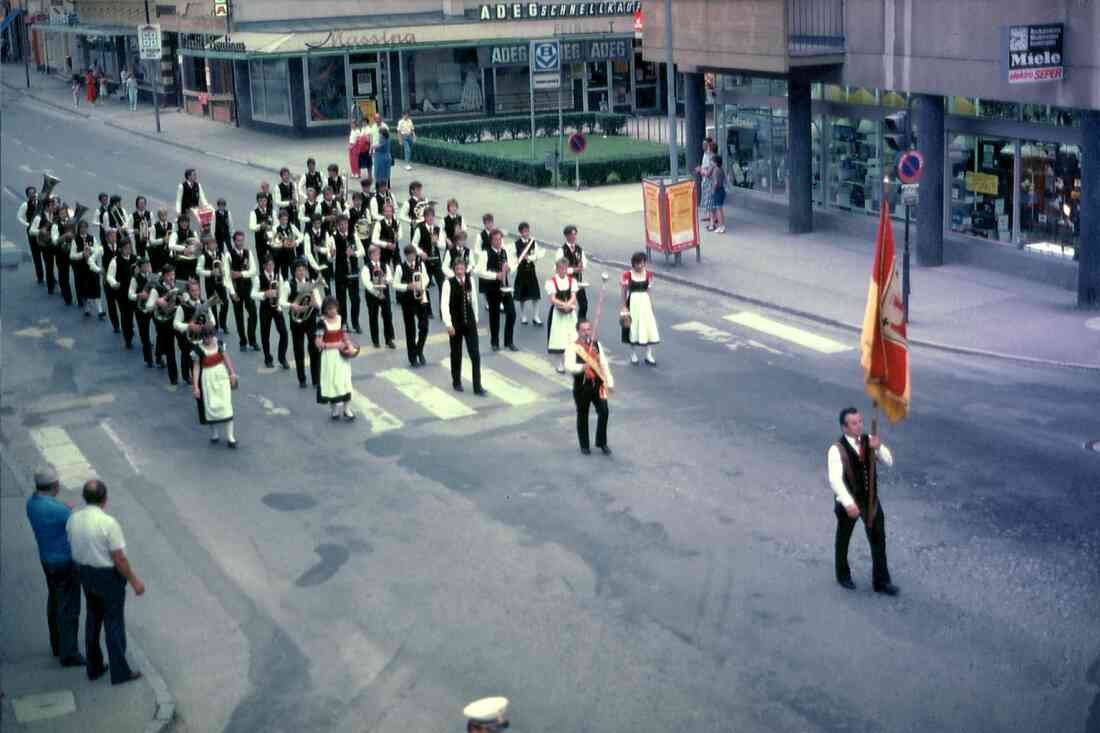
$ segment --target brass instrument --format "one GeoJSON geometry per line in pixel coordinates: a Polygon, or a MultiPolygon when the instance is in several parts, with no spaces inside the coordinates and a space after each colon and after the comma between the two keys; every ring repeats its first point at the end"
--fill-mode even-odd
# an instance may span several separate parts
{"type": "Polygon", "coordinates": [[[509,285],[509,274],[510,270],[507,252],[502,246],[501,252],[503,256],[502,258],[500,271],[503,275],[501,282],[501,293],[509,293],[513,292],[513,288],[509,285]]]}
{"type": "Polygon", "coordinates": [[[149,241],[149,224],[145,216],[139,216],[139,237],[141,241],[148,243],[149,241]]]}
{"type": "Polygon", "coordinates": [[[156,321],[163,323],[173,320],[182,294],[178,284],[171,287],[164,285],[162,280],[158,287],[163,287],[167,289],[163,297],[166,302],[163,306],[157,302],[153,309],[153,316],[156,321]]]}
{"type": "Polygon", "coordinates": [[[384,287],[384,267],[379,262],[379,266],[376,268],[372,266],[371,279],[372,285],[377,289],[384,287]]]}
{"type": "Polygon", "coordinates": [[[429,208],[435,208],[438,202],[431,200],[425,200],[417,203],[412,213],[413,221],[420,221],[424,219],[424,212],[429,208]]]}
{"type": "Polygon", "coordinates": [[[368,239],[370,235],[371,224],[366,216],[364,215],[356,221],[355,227],[355,231],[360,240],[364,241],[368,239]]]}
{"type": "Polygon", "coordinates": [[[218,295],[215,294],[205,301],[197,304],[194,313],[188,327],[188,339],[193,343],[198,343],[202,338],[202,334],[206,327],[212,324],[216,326],[216,316],[214,309],[224,304],[218,295]]]}
{"type": "MultiPolygon", "coordinates": [[[[196,248],[200,246],[199,240],[193,231],[188,230],[186,239],[183,245],[186,248],[181,252],[177,254],[177,258],[181,260],[196,261],[197,257],[196,248]]],[[[177,234],[177,242],[178,240],[178,232],[177,234]]]]}
{"type": "Polygon", "coordinates": [[[34,213],[39,214],[43,213],[46,209],[53,190],[62,180],[48,173],[43,173],[43,183],[39,193],[39,199],[38,210],[34,213]]]}
{"type": "Polygon", "coordinates": [[[314,281],[305,283],[305,287],[299,290],[297,294],[291,299],[290,304],[306,308],[296,313],[292,307],[290,310],[290,317],[293,322],[298,323],[303,323],[309,319],[315,311],[318,304],[314,302],[313,293],[322,285],[322,281],[314,281]]]}
{"type": "Polygon", "coordinates": [[[412,290],[414,299],[419,302],[424,302],[424,289],[421,280],[421,274],[419,271],[419,263],[417,263],[417,271],[414,272],[412,276],[412,290]]]}
{"type": "Polygon", "coordinates": [[[223,266],[223,260],[219,257],[215,257],[211,270],[213,279],[217,287],[223,287],[225,276],[223,266]]]}
{"type": "Polygon", "coordinates": [[[277,272],[275,273],[270,281],[268,290],[264,291],[265,295],[264,296],[269,307],[273,309],[277,309],[278,305],[280,286],[277,272]]]}

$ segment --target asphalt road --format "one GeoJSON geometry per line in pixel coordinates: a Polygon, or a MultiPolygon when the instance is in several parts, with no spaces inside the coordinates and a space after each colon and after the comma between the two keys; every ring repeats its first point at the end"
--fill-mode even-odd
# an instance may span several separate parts
{"type": "MultiPolygon", "coordinates": [[[[128,602],[129,625],[178,697],[179,728],[187,731],[460,730],[462,704],[482,695],[508,695],[518,731],[947,731],[1100,731],[1100,455],[1082,447],[1100,436],[1100,382],[1095,373],[1045,370],[918,349],[913,352],[914,407],[909,420],[883,432],[897,459],[882,485],[892,571],[903,595],[893,600],[870,593],[870,554],[858,529],[851,548],[858,592],[846,592],[833,582],[831,495],[824,478],[824,450],[837,437],[836,412],[849,403],[864,405],[856,350],[822,353],[801,332],[853,347],[853,335],[757,310],[756,315],[801,330],[792,341],[725,319],[745,310],[713,296],[659,285],[655,297],[663,336],[657,369],[630,367],[609,316],[601,334],[614,353],[618,389],[612,403],[611,458],[577,454],[569,392],[545,372],[544,331],[517,326],[519,344],[535,363],[485,353],[483,365],[502,375],[496,395],[460,399],[475,415],[443,420],[396,388],[404,353],[368,350],[354,365],[355,388],[381,411],[350,424],[333,424],[289,373],[263,371],[259,354],[240,355],[242,388],[234,395],[241,451],[209,447],[188,392],[169,390],[164,372],[146,370],[104,323],[84,319],[33,283],[32,267],[1,272],[2,447],[28,466],[42,459],[43,428],[57,428],[111,488],[110,510],[124,522],[131,557],[149,592],[128,602]]],[[[201,159],[24,101],[4,90],[2,233],[24,248],[13,195],[50,168],[63,180],[59,194],[90,204],[100,189],[171,202],[183,168],[195,164],[209,196],[225,195],[241,224],[262,174],[244,166],[201,159]]],[[[436,342],[420,377],[446,390],[445,344],[436,342]]]]}

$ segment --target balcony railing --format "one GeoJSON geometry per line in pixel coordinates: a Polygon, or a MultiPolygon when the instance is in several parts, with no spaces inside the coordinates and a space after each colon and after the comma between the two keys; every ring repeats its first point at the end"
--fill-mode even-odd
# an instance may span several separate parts
{"type": "Polygon", "coordinates": [[[803,56],[841,54],[845,51],[845,0],[787,0],[788,26],[788,51],[791,56],[803,56]]]}

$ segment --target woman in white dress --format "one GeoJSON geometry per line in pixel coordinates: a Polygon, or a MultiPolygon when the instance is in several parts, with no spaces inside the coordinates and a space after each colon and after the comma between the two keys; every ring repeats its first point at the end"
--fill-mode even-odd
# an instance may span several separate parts
{"type": "Polygon", "coordinates": [[[656,365],[652,347],[659,342],[659,333],[650,295],[652,284],[652,274],[648,270],[646,264],[647,258],[644,252],[636,252],[631,258],[631,269],[622,274],[620,283],[622,292],[622,342],[631,346],[631,364],[639,365],[638,348],[644,346],[646,350],[645,361],[650,366],[656,365]]]}
{"type": "Polygon", "coordinates": [[[331,295],[323,300],[321,318],[318,319],[315,335],[315,344],[321,356],[320,369],[320,379],[317,389],[317,403],[332,405],[331,420],[338,420],[341,415],[341,407],[344,419],[350,421],[355,418],[350,403],[352,389],[351,368],[350,361],[340,352],[349,345],[347,336],[344,332],[337,299],[331,295]]]}
{"type": "Polygon", "coordinates": [[[219,428],[224,423],[227,445],[231,449],[237,448],[234,430],[232,396],[232,391],[237,385],[237,373],[222,341],[216,338],[216,327],[211,323],[204,328],[200,343],[193,345],[192,388],[197,404],[200,424],[211,426],[211,444],[219,441],[219,428]]]}
{"type": "Polygon", "coordinates": [[[576,340],[577,308],[577,300],[578,284],[573,276],[568,273],[569,261],[563,257],[559,257],[555,264],[555,274],[545,282],[545,289],[551,304],[547,321],[548,353],[559,355],[558,373],[565,373],[564,354],[567,347],[576,340]]]}

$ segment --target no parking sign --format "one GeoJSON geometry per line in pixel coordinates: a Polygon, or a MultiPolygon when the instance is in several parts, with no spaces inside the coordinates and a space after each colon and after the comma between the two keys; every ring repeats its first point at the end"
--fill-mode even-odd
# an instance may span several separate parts
{"type": "Polygon", "coordinates": [[[903,154],[899,159],[897,166],[898,176],[902,183],[909,184],[919,183],[923,173],[923,166],[924,162],[923,157],[919,151],[911,150],[903,154]]]}

